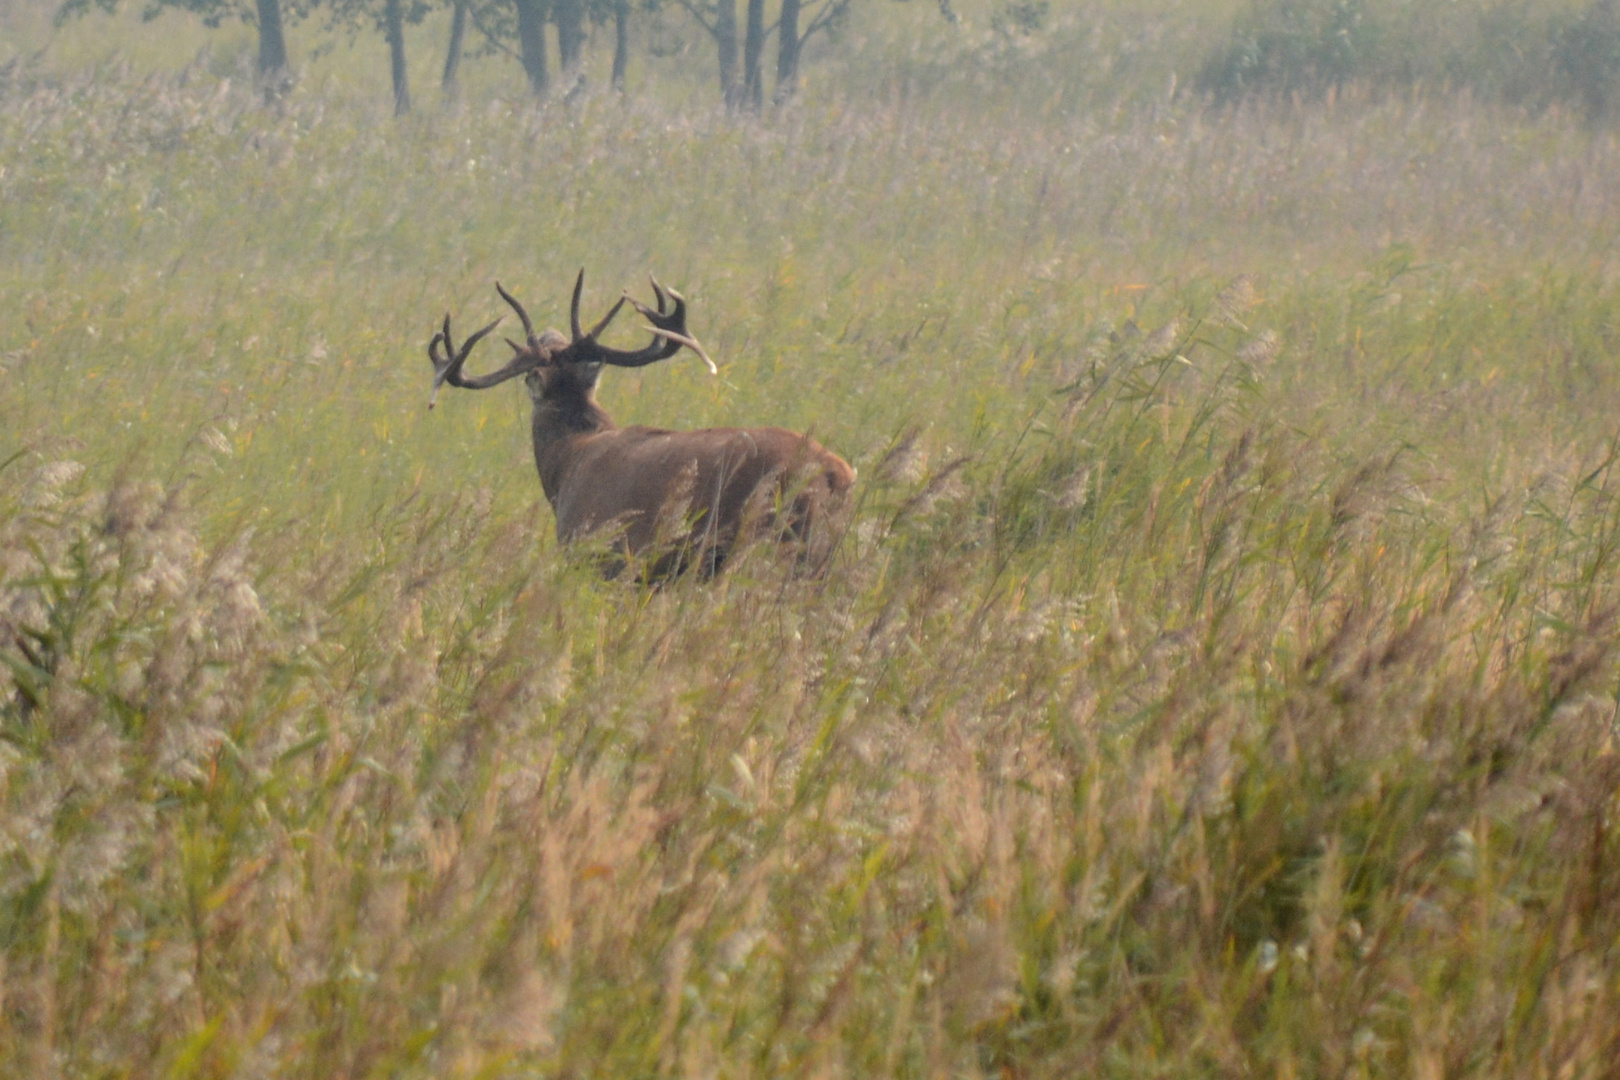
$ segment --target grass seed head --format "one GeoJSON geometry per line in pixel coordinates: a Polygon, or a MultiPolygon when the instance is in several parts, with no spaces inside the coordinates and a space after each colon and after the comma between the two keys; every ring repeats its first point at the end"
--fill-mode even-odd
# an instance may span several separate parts
{"type": "Polygon", "coordinates": [[[1216,297],[1212,305],[1212,313],[1217,320],[1244,329],[1241,318],[1258,304],[1259,297],[1253,276],[1245,274],[1233,279],[1216,297]]]}
{"type": "Polygon", "coordinates": [[[1238,348],[1237,356],[1246,363],[1257,368],[1264,367],[1274,360],[1281,350],[1280,338],[1274,330],[1265,329],[1238,348]]]}

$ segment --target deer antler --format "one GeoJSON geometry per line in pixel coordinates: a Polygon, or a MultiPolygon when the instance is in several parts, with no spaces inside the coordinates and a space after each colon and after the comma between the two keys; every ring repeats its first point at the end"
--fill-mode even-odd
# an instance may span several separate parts
{"type": "Polygon", "coordinates": [[[441,330],[435,334],[428,347],[428,356],[435,370],[428,408],[434,408],[440,387],[447,382],[452,386],[482,388],[476,384],[492,385],[502,379],[486,382],[493,375],[471,380],[463,378],[461,374],[462,367],[474,346],[498,326],[503,318],[498,318],[474,333],[457,349],[452,340],[450,314],[446,313],[441,330]],[[442,345],[444,355],[439,354],[442,345]]]}
{"type": "MultiPolygon", "coordinates": [[[[718,375],[718,367],[695,338],[684,331],[685,298],[672,288],[667,290],[657,282],[655,277],[648,275],[658,303],[656,312],[625,294],[621,301],[628,300],[639,313],[653,324],[646,328],[657,337],[690,348],[704,360],[712,375],[718,375]],[[676,312],[665,316],[666,300],[671,298],[676,302],[676,312]]],[[[672,355],[674,350],[665,355],[672,355]]]]}
{"type": "Polygon", "coordinates": [[[561,336],[550,330],[538,335],[528,314],[520,302],[497,281],[495,289],[516,314],[525,330],[526,346],[506,338],[515,354],[503,368],[482,376],[466,377],[462,368],[474,346],[501,323],[500,317],[475,332],[458,347],[453,340],[449,313],[429,343],[428,354],[435,373],[428,408],[434,408],[440,388],[445,384],[466,389],[486,389],[543,365],[564,362],[606,364],[625,367],[639,367],[674,356],[683,346],[692,349],[705,361],[712,375],[719,373],[716,365],[685,325],[686,300],[678,291],[662,286],[655,278],[649,277],[657,303],[656,311],[624,293],[588,333],[582,330],[579,315],[584,273],[583,268],[575,280],[570,309],[571,340],[564,347],[561,336]],[[635,352],[602,346],[597,339],[628,301],[646,319],[653,341],[635,352]]]}
{"type": "Polygon", "coordinates": [[[538,344],[538,340],[529,317],[522,305],[496,281],[495,286],[498,293],[515,311],[520,319],[523,326],[528,344],[532,348],[538,344]]]}
{"type": "Polygon", "coordinates": [[[583,285],[584,268],[582,268],[577,276],[571,300],[570,319],[572,341],[576,343],[587,339],[593,341],[610,323],[624,304],[626,298],[622,297],[593,327],[589,333],[582,334],[579,316],[579,307],[583,285]]]}
{"type": "Polygon", "coordinates": [[[583,281],[583,269],[576,281],[571,310],[571,323],[574,339],[569,348],[569,359],[579,362],[593,362],[625,367],[639,367],[671,357],[683,346],[693,349],[708,365],[712,373],[717,373],[717,367],[694,337],[689,334],[685,324],[686,300],[673,289],[665,289],[654,278],[650,278],[658,305],[655,311],[624,293],[609,312],[589,334],[581,334],[578,316],[578,307],[583,281]],[[654,335],[654,341],[639,350],[631,351],[614,349],[598,344],[595,339],[626,301],[651,323],[646,329],[654,335]],[[665,312],[671,299],[674,305],[673,311],[665,312]]]}

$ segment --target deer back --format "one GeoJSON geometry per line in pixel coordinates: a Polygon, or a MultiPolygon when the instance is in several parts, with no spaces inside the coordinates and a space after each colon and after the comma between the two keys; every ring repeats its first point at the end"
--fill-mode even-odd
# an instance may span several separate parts
{"type": "Polygon", "coordinates": [[[810,541],[819,526],[840,507],[856,476],[850,466],[807,436],[774,427],[674,431],[634,426],[574,436],[558,449],[553,506],[559,539],[565,543],[604,530],[615,531],[620,548],[633,556],[671,545],[701,551],[730,548],[746,528],[810,541]]]}

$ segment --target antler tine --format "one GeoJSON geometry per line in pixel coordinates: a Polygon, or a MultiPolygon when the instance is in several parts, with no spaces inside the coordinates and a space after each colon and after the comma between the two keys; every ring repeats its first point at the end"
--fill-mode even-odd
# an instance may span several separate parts
{"type": "Polygon", "coordinates": [[[434,370],[434,375],[428,408],[433,409],[440,388],[448,376],[454,363],[454,349],[451,337],[450,316],[448,311],[444,318],[442,329],[435,333],[428,346],[428,356],[434,370]],[[444,351],[443,355],[439,352],[442,344],[444,351]]]}
{"type": "Polygon", "coordinates": [[[649,273],[649,281],[652,287],[656,297],[658,306],[658,312],[661,314],[666,311],[666,305],[667,297],[664,289],[652,274],[649,273]]]}
{"type": "Polygon", "coordinates": [[[523,306],[496,281],[495,287],[502,298],[515,310],[521,321],[525,331],[527,341],[531,346],[536,344],[537,340],[532,323],[523,306]]]}
{"type": "Polygon", "coordinates": [[[661,310],[655,310],[631,297],[626,294],[626,299],[630,302],[637,312],[650,320],[658,321],[662,320],[666,321],[671,319],[671,316],[667,315],[661,310]]]}
{"type": "Polygon", "coordinates": [[[498,318],[472,334],[459,349],[454,345],[450,324],[450,317],[447,312],[441,330],[435,333],[428,346],[428,356],[435,370],[428,408],[434,408],[440,388],[447,383],[454,386],[476,388],[495,384],[487,380],[501,381],[509,376],[503,371],[495,374],[502,377],[486,376],[481,379],[467,380],[461,374],[461,369],[474,346],[498,326],[503,318],[498,318]]]}
{"type": "Polygon", "coordinates": [[[656,321],[652,331],[656,334],[672,341],[676,341],[695,351],[703,360],[713,376],[718,374],[717,366],[695,337],[686,332],[685,319],[686,298],[678,291],[671,287],[663,287],[654,282],[655,288],[659,295],[661,314],[666,296],[675,304],[675,313],[667,322],[661,319],[656,321]]]}
{"type": "Polygon", "coordinates": [[[629,297],[622,295],[608,312],[591,330],[585,337],[594,340],[606,328],[622,307],[629,297]]]}
{"type": "Polygon", "coordinates": [[[449,363],[454,352],[450,327],[450,316],[447,312],[441,329],[435,333],[428,346],[429,357],[437,372],[440,368],[449,363]],[[442,345],[445,351],[442,357],[438,354],[438,349],[442,345]]]}
{"type": "Polygon", "coordinates": [[[457,357],[458,365],[466,359],[474,345],[493,331],[504,319],[504,315],[497,318],[478,330],[465,341],[457,357]]]}
{"type": "Polygon", "coordinates": [[[667,297],[674,299],[675,303],[672,311],[666,313],[662,308],[655,310],[630,297],[630,301],[639,314],[648,319],[658,331],[673,331],[679,334],[685,334],[685,321],[686,305],[684,299],[672,289],[665,290],[660,289],[660,299],[667,297]]]}
{"type": "Polygon", "coordinates": [[[571,341],[578,342],[582,338],[579,309],[583,285],[584,269],[580,268],[572,294],[570,313],[571,341]]]}
{"type": "Polygon", "coordinates": [[[709,368],[711,375],[718,375],[718,367],[696,339],[688,335],[648,325],[645,329],[657,337],[686,346],[696,352],[709,368]]]}

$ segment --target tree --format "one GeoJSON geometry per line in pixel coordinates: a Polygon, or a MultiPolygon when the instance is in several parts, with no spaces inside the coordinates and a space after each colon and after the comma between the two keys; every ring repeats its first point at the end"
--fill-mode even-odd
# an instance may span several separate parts
{"type": "Polygon", "coordinates": [[[586,8],[583,0],[552,0],[552,14],[557,27],[558,47],[560,66],[566,82],[579,73],[586,36],[585,27],[586,8]]]}
{"type": "Polygon", "coordinates": [[[742,88],[737,81],[738,51],[736,0],[709,0],[709,6],[701,8],[691,0],[676,0],[714,39],[717,47],[718,71],[722,98],[728,108],[733,108],[740,102],[742,88]]]}
{"type": "Polygon", "coordinates": [[[550,92],[545,49],[544,26],[548,6],[545,0],[513,0],[517,14],[517,29],[522,65],[527,75],[531,90],[535,97],[542,99],[550,92]]]}
{"type": "Polygon", "coordinates": [[[499,52],[517,61],[524,72],[532,93],[542,99],[549,93],[549,76],[543,28],[550,12],[550,0],[449,0],[453,7],[450,39],[447,46],[443,86],[447,97],[454,100],[458,93],[459,71],[466,47],[465,33],[468,25],[477,30],[485,41],[480,51],[486,54],[499,52]]]}
{"type": "MultiPolygon", "coordinates": [[[[284,12],[296,18],[308,13],[304,0],[243,0],[148,0],[141,17],[147,20],[155,19],[166,7],[184,10],[200,16],[205,26],[215,29],[227,20],[239,20],[254,25],[258,32],[257,76],[267,100],[276,98],[287,89],[292,79],[284,32],[284,12]]],[[[55,22],[60,25],[93,9],[110,13],[117,9],[119,0],[67,0],[57,11],[55,22]]]]}
{"type": "Polygon", "coordinates": [[[454,102],[460,99],[459,70],[464,48],[465,33],[469,10],[469,0],[454,0],[451,26],[441,84],[441,89],[446,99],[454,102]]]}
{"type": "Polygon", "coordinates": [[[625,79],[628,62],[629,40],[628,26],[630,14],[629,0],[613,0],[613,15],[615,27],[615,47],[611,79],[612,88],[622,92],[625,88],[625,79]]]}
{"type": "Polygon", "coordinates": [[[744,85],[742,91],[742,104],[753,112],[762,109],[764,100],[762,61],[766,37],[768,32],[764,22],[765,0],[747,0],[743,60],[744,85]]]}
{"type": "Polygon", "coordinates": [[[1614,0],[1598,0],[1580,14],[1567,16],[1554,26],[1552,56],[1555,72],[1561,83],[1581,100],[1590,119],[1597,120],[1611,112],[1620,98],[1620,5],[1614,0]]]}
{"type": "Polygon", "coordinates": [[[289,68],[279,0],[256,0],[257,23],[259,34],[258,73],[262,82],[267,83],[283,81],[283,75],[289,68]]]}
{"type": "Polygon", "coordinates": [[[561,69],[573,89],[584,83],[583,68],[589,23],[603,23],[612,17],[618,24],[614,69],[614,85],[622,85],[628,55],[629,0],[449,0],[454,9],[446,61],[444,85],[448,96],[452,97],[464,46],[465,23],[469,23],[485,38],[487,50],[503,52],[517,60],[524,70],[534,96],[543,100],[551,90],[545,27],[548,21],[557,25],[557,53],[561,69]],[[507,43],[516,41],[516,52],[507,43]]]}
{"type": "Polygon", "coordinates": [[[430,9],[427,0],[324,0],[328,16],[328,27],[333,30],[346,29],[353,33],[368,27],[380,31],[388,46],[395,115],[405,115],[410,109],[407,57],[405,52],[404,29],[406,25],[420,22],[430,9]]]}
{"type": "MultiPolygon", "coordinates": [[[[848,15],[853,0],[821,0],[820,4],[803,5],[800,0],[782,0],[778,29],[778,60],[774,100],[781,104],[797,93],[800,61],[805,43],[817,32],[833,32],[848,15]],[[799,30],[801,20],[808,15],[808,22],[803,32],[799,30]]],[[[949,12],[947,0],[940,0],[941,13],[949,12]]]]}
{"type": "Polygon", "coordinates": [[[396,117],[410,111],[410,100],[407,65],[404,44],[404,13],[403,0],[385,0],[384,18],[385,34],[390,52],[390,66],[396,117]]]}
{"type": "MultiPolygon", "coordinates": [[[[806,42],[817,33],[834,31],[848,15],[854,0],[781,0],[777,21],[768,24],[766,0],[747,0],[741,55],[742,62],[741,81],[738,77],[738,36],[736,0],[675,0],[716,41],[722,97],[730,109],[740,106],[756,111],[762,108],[765,98],[763,60],[770,34],[774,31],[778,37],[775,101],[782,102],[796,93],[801,56],[806,42]]],[[[949,13],[948,1],[940,0],[941,11],[949,13]]]]}
{"type": "Polygon", "coordinates": [[[795,93],[797,88],[799,59],[802,47],[802,40],[799,35],[800,0],[782,0],[778,36],[778,57],[775,99],[779,102],[785,101],[795,93]]]}
{"type": "Polygon", "coordinates": [[[738,48],[735,0],[716,0],[716,18],[714,32],[718,45],[719,74],[723,99],[728,107],[735,107],[739,96],[739,87],[737,81],[738,48]]]}

